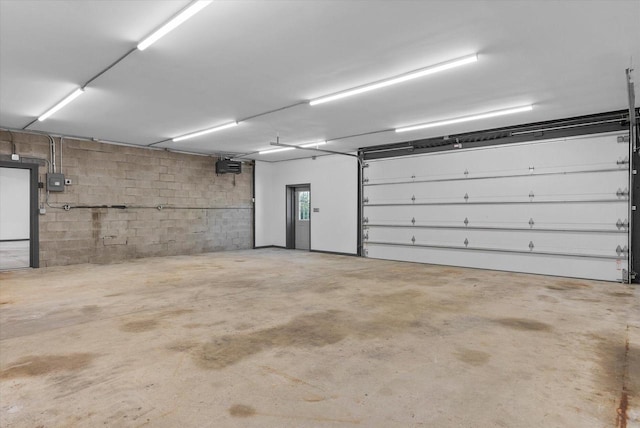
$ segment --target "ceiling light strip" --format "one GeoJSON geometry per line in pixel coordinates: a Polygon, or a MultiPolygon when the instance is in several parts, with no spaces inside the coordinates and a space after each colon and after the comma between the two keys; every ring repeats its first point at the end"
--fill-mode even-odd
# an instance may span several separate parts
{"type": "Polygon", "coordinates": [[[317,142],[306,144],[300,145],[300,147],[304,148],[308,148],[315,147],[327,144],[327,141],[319,141],[321,142],[317,142]]]}
{"type": "Polygon", "coordinates": [[[530,111],[533,109],[533,105],[528,105],[519,107],[492,111],[474,115],[455,118],[432,122],[411,126],[396,128],[394,132],[405,132],[436,127],[467,122],[512,114],[530,111]]]}
{"type": "Polygon", "coordinates": [[[223,125],[218,126],[195,132],[183,135],[183,136],[176,137],[172,139],[173,142],[177,142],[197,137],[226,129],[237,126],[239,122],[236,121],[223,125]]]}
{"type": "Polygon", "coordinates": [[[194,2],[187,7],[170,20],[155,31],[143,40],[136,46],[138,50],[143,51],[161,38],[196,14],[210,4],[214,0],[199,0],[194,2]]]}
{"type": "MultiPolygon", "coordinates": [[[[137,45],[137,49],[141,50],[145,49],[198,12],[210,4],[214,0],[198,0],[189,5],[168,22],[161,27],[137,45]]],[[[132,49],[92,77],[80,88],[75,91],[36,119],[34,119],[21,129],[25,130],[30,126],[37,121],[44,121],[59,110],[72,101],[84,92],[84,88],[89,84],[119,63],[136,50],[132,49]]]]}
{"type": "Polygon", "coordinates": [[[297,148],[297,147],[304,148],[312,148],[320,146],[327,144],[327,141],[319,141],[321,142],[317,142],[305,144],[300,145],[296,147],[286,147],[282,148],[259,151],[258,154],[268,154],[286,151],[293,150],[297,148]]]}
{"type": "Polygon", "coordinates": [[[61,101],[47,111],[45,113],[38,117],[38,121],[43,121],[45,120],[79,96],[84,93],[84,88],[78,88],[72,93],[66,97],[61,101]]]}
{"type": "Polygon", "coordinates": [[[383,80],[326,96],[308,101],[311,106],[336,100],[389,86],[432,74],[476,62],[478,58],[477,54],[467,56],[424,68],[383,80]]]}
{"type": "Polygon", "coordinates": [[[286,151],[295,150],[295,147],[284,147],[286,148],[273,149],[260,151],[257,153],[261,155],[265,154],[269,154],[273,153],[282,152],[286,151]]]}

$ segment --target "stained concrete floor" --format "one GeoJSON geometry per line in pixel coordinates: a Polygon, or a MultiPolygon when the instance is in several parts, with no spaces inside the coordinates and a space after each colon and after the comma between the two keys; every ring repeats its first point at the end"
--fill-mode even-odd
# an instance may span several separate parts
{"type": "Polygon", "coordinates": [[[273,249],[178,257],[152,258],[111,265],[84,265],[0,273],[0,427],[351,427],[640,427],[640,308],[637,288],[619,284],[405,263],[273,249]]]}

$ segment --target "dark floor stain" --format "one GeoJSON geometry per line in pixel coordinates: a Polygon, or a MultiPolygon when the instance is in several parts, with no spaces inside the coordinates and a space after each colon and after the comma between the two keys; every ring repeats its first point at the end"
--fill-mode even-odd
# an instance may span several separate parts
{"type": "Polygon", "coordinates": [[[353,313],[337,310],[330,310],[297,316],[287,323],[273,327],[245,333],[230,334],[214,338],[210,342],[185,350],[190,352],[199,367],[207,369],[221,369],[267,349],[291,347],[320,347],[335,344],[350,336],[359,339],[367,339],[387,337],[406,331],[429,328],[428,316],[439,308],[449,308],[450,302],[437,302],[429,301],[424,294],[414,290],[396,292],[364,298],[367,311],[353,313]]]}
{"type": "Polygon", "coordinates": [[[0,301],[0,305],[12,304],[14,302],[10,301],[6,300],[8,301],[0,301]]]}
{"type": "Polygon", "coordinates": [[[9,364],[9,367],[0,371],[0,379],[10,379],[20,377],[27,377],[42,376],[53,372],[66,371],[72,371],[84,369],[92,362],[96,355],[89,353],[75,353],[66,355],[49,355],[27,356],[21,358],[9,364]]]}
{"type": "Polygon", "coordinates": [[[628,338],[622,336],[614,337],[609,336],[605,337],[593,334],[587,334],[588,338],[596,341],[594,348],[594,355],[599,364],[594,370],[593,374],[602,395],[615,399],[617,404],[616,413],[616,428],[623,428],[627,426],[629,397],[637,397],[640,393],[640,348],[630,344],[628,338]]]}
{"type": "Polygon", "coordinates": [[[328,293],[344,289],[344,286],[337,282],[320,282],[315,284],[311,284],[308,289],[309,291],[317,293],[328,293]]]}
{"type": "MultiPolygon", "coordinates": [[[[387,320],[388,318],[396,318],[404,325],[407,318],[414,318],[418,315],[425,313],[457,313],[461,312],[468,306],[469,302],[464,298],[460,296],[454,296],[443,298],[435,298],[416,290],[410,289],[388,294],[383,294],[371,296],[366,296],[363,302],[366,308],[372,310],[387,320]]],[[[394,323],[393,319],[390,322],[394,323]]]]}
{"type": "Polygon", "coordinates": [[[528,319],[516,318],[505,318],[496,320],[496,322],[504,326],[512,328],[517,330],[530,331],[551,331],[552,327],[548,324],[533,320],[528,319]]]}
{"type": "Polygon", "coordinates": [[[193,329],[207,326],[207,324],[201,323],[189,323],[183,325],[184,328],[193,329]]]}
{"type": "MultiPolygon", "coordinates": [[[[427,268],[421,269],[414,265],[402,266],[394,265],[383,269],[372,271],[368,269],[359,271],[348,272],[343,275],[347,280],[360,280],[369,282],[374,277],[376,281],[385,282],[400,283],[424,286],[438,286],[442,284],[438,281],[433,281],[434,270],[427,268]]],[[[449,273],[445,272],[438,268],[437,274],[443,276],[449,273]]],[[[460,274],[460,270],[452,270],[456,275],[460,274]]]]}
{"type": "Polygon", "coordinates": [[[191,350],[197,347],[199,343],[192,341],[179,341],[171,344],[166,348],[170,350],[178,352],[186,352],[191,350]]]}
{"type": "Polygon", "coordinates": [[[347,335],[347,329],[345,323],[344,314],[338,311],[329,311],[297,317],[283,325],[242,335],[231,335],[223,336],[203,345],[196,350],[194,356],[198,365],[203,368],[214,369],[220,369],[237,362],[247,357],[263,350],[275,347],[293,347],[312,346],[316,347],[336,343],[344,339],[347,335]]]}
{"type": "Polygon", "coordinates": [[[165,311],[158,314],[160,318],[161,317],[170,317],[177,316],[189,313],[191,313],[194,311],[191,309],[177,309],[175,310],[165,311]]]}
{"type": "Polygon", "coordinates": [[[256,410],[252,407],[247,405],[239,404],[235,404],[229,408],[229,414],[234,417],[250,417],[256,415],[256,410]]]}
{"type": "Polygon", "coordinates": [[[160,320],[181,315],[187,313],[194,312],[190,309],[177,309],[168,311],[160,312],[147,318],[124,323],[120,326],[120,330],[125,332],[136,333],[149,331],[158,328],[160,320]]]}
{"type": "Polygon", "coordinates": [[[152,330],[158,327],[159,321],[155,319],[145,319],[147,320],[134,321],[128,322],[121,325],[120,330],[124,332],[136,333],[140,332],[144,332],[152,330]]]}
{"type": "Polygon", "coordinates": [[[623,337],[614,338],[610,337],[603,338],[602,336],[590,335],[596,342],[594,349],[594,355],[599,364],[594,375],[603,391],[617,397],[625,393],[634,397],[640,395],[640,348],[626,342],[623,337]]]}
{"type": "Polygon", "coordinates": [[[252,329],[254,326],[253,324],[247,323],[240,323],[234,326],[234,328],[235,330],[239,331],[243,331],[252,329]]]}
{"type": "Polygon", "coordinates": [[[632,293],[618,292],[612,292],[607,294],[614,297],[625,297],[623,298],[629,297],[633,297],[633,295],[632,293]]]}
{"type": "Polygon", "coordinates": [[[326,397],[314,394],[309,394],[304,397],[303,396],[303,401],[312,403],[324,401],[326,400],[326,397]]]}
{"type": "Polygon", "coordinates": [[[81,311],[86,315],[91,315],[96,313],[100,311],[100,307],[96,305],[88,305],[83,307],[82,307],[81,311]]]}
{"type": "Polygon", "coordinates": [[[623,428],[627,428],[628,418],[628,392],[623,389],[621,396],[620,403],[617,409],[616,427],[623,428]]]}
{"type": "Polygon", "coordinates": [[[592,288],[586,284],[581,282],[571,281],[557,281],[552,285],[546,286],[547,289],[554,290],[565,291],[570,290],[585,289],[592,288]]]}
{"type": "Polygon", "coordinates": [[[122,293],[117,293],[109,294],[102,297],[104,297],[108,298],[111,297],[115,297],[124,295],[125,293],[120,292],[122,293]]]}
{"type": "Polygon", "coordinates": [[[466,349],[463,348],[456,352],[455,355],[457,359],[465,363],[475,366],[481,366],[487,363],[490,359],[491,355],[485,352],[480,351],[476,350],[466,349]]]}

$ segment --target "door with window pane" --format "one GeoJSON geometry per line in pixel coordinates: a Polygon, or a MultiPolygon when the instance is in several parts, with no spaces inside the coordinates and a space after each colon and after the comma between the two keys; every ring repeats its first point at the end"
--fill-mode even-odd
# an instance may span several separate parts
{"type": "Polygon", "coordinates": [[[294,213],[295,235],[295,248],[299,249],[310,250],[310,188],[296,187],[294,193],[294,213]]]}

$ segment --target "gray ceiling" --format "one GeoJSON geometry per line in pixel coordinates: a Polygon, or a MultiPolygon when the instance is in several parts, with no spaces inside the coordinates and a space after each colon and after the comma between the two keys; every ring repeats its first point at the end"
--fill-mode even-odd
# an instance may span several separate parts
{"type": "MultiPolygon", "coordinates": [[[[640,1],[450,1],[217,1],[144,51],[135,51],[86,87],[86,93],[44,122],[36,122],[27,129],[140,145],[162,142],[156,146],[201,153],[249,153],[268,148],[278,133],[282,143],[299,144],[329,139],[328,150],[349,151],[361,147],[628,108],[624,70],[634,64],[640,69],[640,1]],[[311,107],[303,101],[477,52],[480,58],[477,63],[331,103],[311,107]],[[371,132],[533,103],[532,112],[406,133],[371,132]],[[171,138],[298,103],[302,104],[245,121],[237,127],[180,142],[171,142],[171,138]]],[[[0,127],[20,129],[137,45],[143,38],[187,5],[189,1],[41,0],[0,0],[0,127]]],[[[263,160],[279,160],[313,155],[305,150],[250,157],[263,160]]]]}

